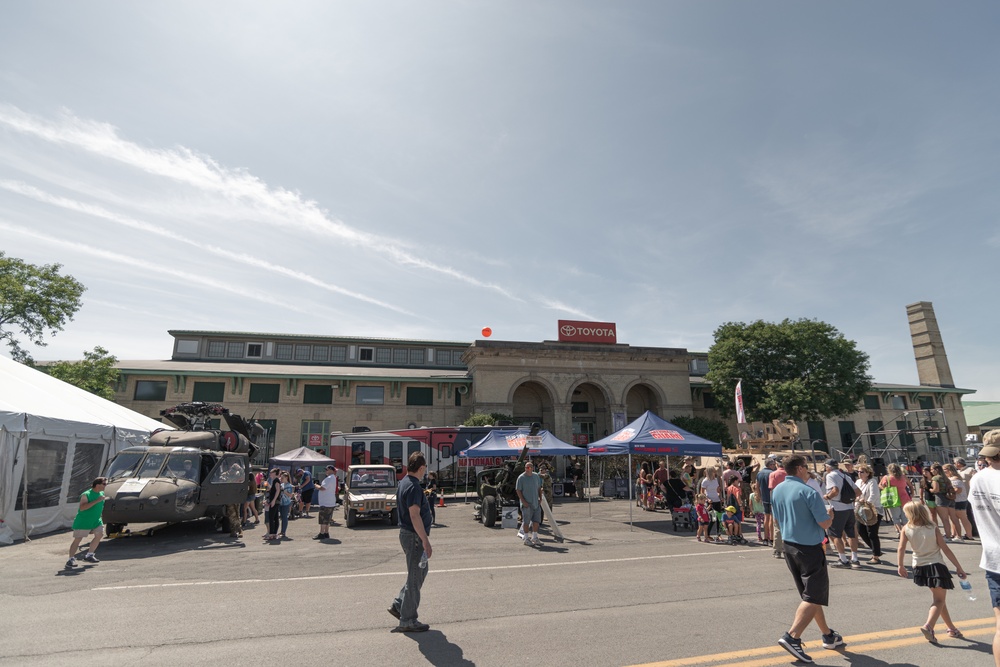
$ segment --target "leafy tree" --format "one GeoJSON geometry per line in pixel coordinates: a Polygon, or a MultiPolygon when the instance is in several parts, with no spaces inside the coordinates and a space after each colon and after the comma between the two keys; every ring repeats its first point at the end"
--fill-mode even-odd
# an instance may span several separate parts
{"type": "Polygon", "coordinates": [[[724,421],[701,417],[676,416],[669,421],[673,424],[691,433],[720,444],[725,448],[730,448],[734,447],[729,428],[724,421]]]}
{"type": "Polygon", "coordinates": [[[712,385],[717,407],[724,417],[736,412],[733,398],[737,381],[742,378],[742,393],[747,420],[769,421],[774,419],[803,421],[824,419],[854,413],[871,385],[868,356],[830,324],[811,319],[787,320],[777,323],[758,321],[752,323],[730,322],[721,325],[714,333],[715,341],[708,353],[709,372],[705,377],[712,385]]]}
{"type": "Polygon", "coordinates": [[[21,346],[16,336],[21,333],[29,342],[39,346],[45,346],[44,335],[62,330],[65,323],[71,320],[81,306],[81,296],[85,290],[84,286],[72,277],[60,273],[61,265],[57,264],[39,266],[27,263],[20,259],[8,257],[0,250],[0,342],[6,342],[14,359],[21,361],[30,361],[30,355],[21,346]]]}
{"type": "Polygon", "coordinates": [[[84,351],[84,360],[75,362],[63,361],[37,367],[51,376],[90,392],[105,399],[112,400],[114,396],[113,385],[119,380],[120,372],[115,366],[118,360],[103,347],[97,346],[90,352],[84,351]]]}
{"type": "Polygon", "coordinates": [[[500,421],[513,421],[512,416],[501,413],[472,413],[463,423],[464,426],[490,426],[494,425],[500,421]]]}

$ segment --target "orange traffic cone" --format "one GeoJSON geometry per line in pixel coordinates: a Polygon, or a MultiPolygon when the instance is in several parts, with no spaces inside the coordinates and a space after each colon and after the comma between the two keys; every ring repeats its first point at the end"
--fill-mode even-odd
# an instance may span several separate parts
{"type": "Polygon", "coordinates": [[[439,503],[438,507],[446,507],[443,495],[439,496],[439,503]]]}

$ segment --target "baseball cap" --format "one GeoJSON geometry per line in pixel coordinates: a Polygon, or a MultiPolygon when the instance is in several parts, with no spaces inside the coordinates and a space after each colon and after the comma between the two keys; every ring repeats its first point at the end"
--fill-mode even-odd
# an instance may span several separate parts
{"type": "Polygon", "coordinates": [[[993,445],[989,445],[984,447],[979,451],[978,456],[981,457],[992,458],[997,457],[1000,453],[1000,447],[993,445]]]}
{"type": "Polygon", "coordinates": [[[335,470],[335,466],[331,464],[332,465],[327,465],[326,468],[328,470],[335,470]]]}
{"type": "Polygon", "coordinates": [[[839,463],[836,459],[832,458],[826,460],[825,465],[828,467],[835,467],[833,468],[839,467],[839,463]]]}
{"type": "Polygon", "coordinates": [[[735,514],[737,511],[735,507],[731,506],[727,506],[725,509],[726,512],[733,513],[735,514]]]}

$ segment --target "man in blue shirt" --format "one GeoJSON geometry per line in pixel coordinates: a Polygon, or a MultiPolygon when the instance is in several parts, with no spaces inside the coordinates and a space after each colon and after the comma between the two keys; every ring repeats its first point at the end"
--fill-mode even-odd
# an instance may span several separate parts
{"type": "Polygon", "coordinates": [[[813,619],[822,632],[823,647],[829,649],[845,645],[842,636],[827,625],[823,608],[829,602],[829,579],[823,542],[825,531],[832,523],[832,518],[820,494],[806,483],[810,478],[805,459],[799,455],[785,459],[783,466],[787,475],[784,482],[775,487],[771,497],[772,511],[782,535],[786,563],[802,600],[796,612],[792,626],[777,642],[800,661],[812,664],[813,660],[803,649],[800,635],[813,619]]]}
{"type": "Polygon", "coordinates": [[[299,481],[299,485],[303,506],[303,518],[312,518],[310,514],[311,506],[315,488],[315,484],[310,470],[306,469],[299,469],[301,476],[299,481]]]}
{"type": "Polygon", "coordinates": [[[415,452],[410,455],[407,465],[407,475],[401,480],[397,489],[397,510],[399,518],[400,540],[407,564],[407,580],[387,611],[401,622],[391,632],[423,632],[429,630],[429,625],[418,622],[418,608],[420,600],[420,591],[428,570],[428,563],[422,557],[431,558],[432,549],[429,537],[432,522],[430,505],[421,486],[421,481],[426,473],[426,461],[423,453],[415,452]]]}
{"type": "Polygon", "coordinates": [[[771,500],[771,491],[769,487],[769,480],[770,474],[777,468],[777,462],[774,457],[768,456],[764,463],[764,468],[756,475],[757,488],[757,492],[764,509],[764,544],[767,545],[773,543],[773,520],[771,500]]]}

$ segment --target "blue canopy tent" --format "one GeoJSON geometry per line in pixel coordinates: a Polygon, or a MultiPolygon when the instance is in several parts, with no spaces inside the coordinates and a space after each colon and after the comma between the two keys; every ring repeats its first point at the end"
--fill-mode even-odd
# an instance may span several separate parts
{"type": "MultiPolygon", "coordinates": [[[[685,431],[649,411],[644,414],[620,430],[590,444],[587,448],[589,455],[607,455],[628,454],[629,488],[633,489],[632,476],[632,453],[640,454],[673,456],[699,456],[722,457],[722,445],[685,431]]],[[[630,503],[630,526],[632,522],[632,508],[630,503]]]]}
{"type": "MultiPolygon", "coordinates": [[[[503,457],[518,456],[524,447],[528,443],[527,438],[530,432],[529,427],[505,430],[498,429],[489,432],[484,438],[457,454],[460,458],[477,457],[503,457]]],[[[540,444],[536,441],[528,450],[528,456],[587,455],[587,450],[582,447],[573,445],[560,440],[547,430],[539,430],[537,436],[541,438],[540,444]]],[[[468,495],[468,475],[469,469],[466,465],[466,498],[468,495]]]]}

